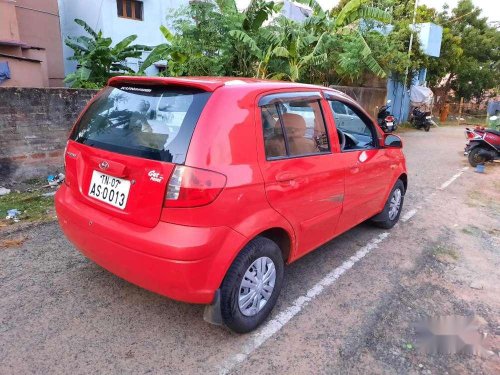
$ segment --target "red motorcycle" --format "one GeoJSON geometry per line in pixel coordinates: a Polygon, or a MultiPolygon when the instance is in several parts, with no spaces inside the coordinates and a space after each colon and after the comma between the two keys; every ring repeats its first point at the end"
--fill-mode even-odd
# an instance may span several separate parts
{"type": "Polygon", "coordinates": [[[468,141],[465,148],[464,155],[468,156],[468,160],[471,166],[475,167],[479,164],[483,164],[486,162],[491,162],[500,158],[500,131],[477,126],[473,129],[466,128],[465,132],[466,138],[468,141]]]}

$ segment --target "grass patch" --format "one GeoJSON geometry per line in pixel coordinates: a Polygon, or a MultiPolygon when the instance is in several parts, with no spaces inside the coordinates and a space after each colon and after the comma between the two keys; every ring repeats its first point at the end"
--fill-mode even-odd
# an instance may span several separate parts
{"type": "Polygon", "coordinates": [[[451,263],[455,262],[459,259],[459,255],[457,251],[455,249],[441,245],[438,245],[432,249],[432,254],[434,258],[443,263],[451,263]]]}
{"type": "Polygon", "coordinates": [[[469,235],[473,235],[474,233],[471,229],[467,228],[463,228],[462,231],[464,233],[469,235]]]}
{"type": "MultiPolygon", "coordinates": [[[[11,209],[17,209],[22,212],[19,217],[23,221],[49,221],[53,220],[54,204],[54,196],[47,197],[43,197],[40,192],[13,192],[11,193],[0,197],[0,218],[4,223],[6,222],[5,218],[7,215],[7,211],[11,209]]],[[[14,223],[10,219],[7,223],[14,223]]]]}
{"type": "Polygon", "coordinates": [[[466,234],[474,236],[480,235],[481,231],[478,227],[474,226],[471,226],[463,228],[462,229],[461,231],[466,234]]]}

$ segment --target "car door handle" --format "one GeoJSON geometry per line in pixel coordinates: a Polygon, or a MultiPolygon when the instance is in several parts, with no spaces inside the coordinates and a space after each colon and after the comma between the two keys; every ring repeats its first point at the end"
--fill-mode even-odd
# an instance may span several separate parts
{"type": "Polygon", "coordinates": [[[281,172],[283,173],[278,173],[275,177],[276,181],[280,182],[289,181],[295,179],[297,176],[295,174],[288,172],[281,172]]]}

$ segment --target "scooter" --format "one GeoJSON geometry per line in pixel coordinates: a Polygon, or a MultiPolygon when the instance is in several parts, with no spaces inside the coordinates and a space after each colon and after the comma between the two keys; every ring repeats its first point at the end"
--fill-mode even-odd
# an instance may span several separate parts
{"type": "Polygon", "coordinates": [[[423,128],[427,133],[429,131],[431,126],[435,124],[432,120],[431,112],[429,111],[424,111],[420,110],[420,107],[415,107],[412,112],[412,118],[411,116],[410,122],[415,128],[419,129],[423,128]]]}
{"type": "Polygon", "coordinates": [[[464,151],[464,155],[468,156],[468,160],[471,166],[475,168],[478,164],[482,164],[500,159],[500,131],[477,126],[473,129],[465,128],[465,135],[468,142],[467,143],[464,151]]]}
{"type": "Polygon", "coordinates": [[[385,133],[389,133],[393,132],[397,129],[397,125],[396,120],[389,110],[390,106],[391,100],[388,100],[386,105],[382,106],[379,110],[377,116],[377,121],[379,125],[384,132],[385,133]]]}

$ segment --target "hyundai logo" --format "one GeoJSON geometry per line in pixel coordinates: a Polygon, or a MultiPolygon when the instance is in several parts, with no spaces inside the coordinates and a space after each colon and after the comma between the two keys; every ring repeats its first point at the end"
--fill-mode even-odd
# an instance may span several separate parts
{"type": "Polygon", "coordinates": [[[109,164],[105,161],[102,161],[99,165],[100,169],[105,170],[109,168],[109,164]]]}

